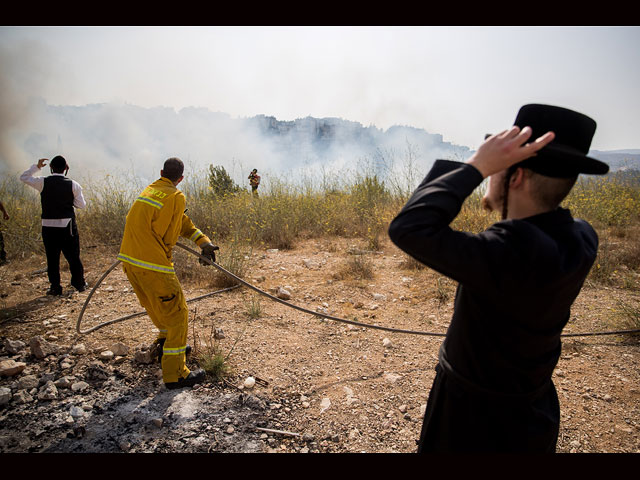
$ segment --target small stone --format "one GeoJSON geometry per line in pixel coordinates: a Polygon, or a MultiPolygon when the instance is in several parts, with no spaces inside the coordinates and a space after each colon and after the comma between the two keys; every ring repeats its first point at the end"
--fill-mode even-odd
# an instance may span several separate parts
{"type": "Polygon", "coordinates": [[[407,411],[407,405],[402,405],[398,408],[401,413],[406,413],[407,411]]]}
{"type": "Polygon", "coordinates": [[[233,434],[235,430],[233,426],[229,426],[226,431],[229,434],[233,434]]]}
{"type": "Polygon", "coordinates": [[[35,357],[39,359],[43,359],[49,355],[56,353],[58,349],[56,345],[48,342],[41,336],[36,336],[31,338],[29,342],[31,352],[35,357]]]}
{"type": "Polygon", "coordinates": [[[245,388],[246,388],[250,389],[254,387],[255,383],[255,378],[251,376],[245,379],[243,384],[245,388]]]}
{"type": "Polygon", "coordinates": [[[162,427],[163,423],[163,419],[161,418],[154,418],[152,421],[152,423],[155,427],[160,428],[162,427]]]}
{"type": "Polygon", "coordinates": [[[124,356],[128,354],[129,352],[129,347],[122,343],[118,342],[111,346],[109,350],[116,356],[124,356]]]}
{"type": "Polygon", "coordinates": [[[326,397],[324,398],[323,398],[320,404],[321,410],[320,408],[320,413],[322,413],[329,408],[330,408],[331,404],[330,398],[326,397]]]}
{"type": "Polygon", "coordinates": [[[76,382],[71,385],[71,390],[74,392],[82,392],[89,388],[89,384],[83,381],[78,381],[80,382],[76,382]]]}
{"type": "Polygon", "coordinates": [[[25,390],[19,390],[13,397],[13,401],[17,404],[23,404],[31,402],[34,400],[33,396],[28,392],[25,390]]]}
{"type": "Polygon", "coordinates": [[[12,398],[12,393],[10,388],[4,387],[0,387],[0,405],[3,405],[9,403],[12,398]]]}
{"type": "Polygon", "coordinates": [[[29,390],[33,388],[37,388],[39,385],[39,380],[37,376],[32,374],[33,375],[26,375],[22,377],[18,380],[18,388],[21,389],[29,390]]]}
{"type": "Polygon", "coordinates": [[[291,293],[287,290],[282,287],[278,287],[276,294],[277,297],[284,300],[289,300],[291,297],[291,293]]]}
{"type": "Polygon", "coordinates": [[[54,382],[50,381],[46,381],[48,382],[43,386],[38,394],[38,399],[43,400],[55,400],[58,396],[58,392],[54,382]]]}
{"type": "Polygon", "coordinates": [[[391,341],[387,338],[384,338],[383,341],[383,347],[387,348],[391,348],[393,345],[391,341]]]}
{"type": "Polygon", "coordinates": [[[606,402],[611,402],[613,400],[611,396],[609,394],[605,394],[603,398],[606,402]]]}
{"type": "Polygon", "coordinates": [[[82,344],[77,344],[72,347],[71,353],[74,355],[83,355],[87,353],[86,345],[82,344]]]}
{"type": "Polygon", "coordinates": [[[63,376],[54,382],[57,388],[62,389],[66,389],[71,387],[73,383],[74,377],[68,376],[63,376]]]}
{"type": "Polygon", "coordinates": [[[113,352],[109,350],[107,350],[100,352],[100,354],[98,356],[99,359],[104,361],[108,361],[113,359],[114,358],[114,354],[113,352]]]}
{"type": "Polygon", "coordinates": [[[26,367],[26,363],[22,362],[17,362],[12,359],[8,359],[0,362],[0,376],[13,376],[23,371],[26,367]]]}
{"type": "Polygon", "coordinates": [[[18,340],[15,340],[5,339],[4,344],[4,346],[8,353],[12,354],[13,355],[17,354],[27,345],[23,342],[18,340]]]}
{"type": "Polygon", "coordinates": [[[390,383],[396,383],[401,377],[401,375],[393,373],[385,373],[383,376],[386,381],[390,383]]]}
{"type": "Polygon", "coordinates": [[[134,358],[137,363],[148,364],[154,363],[156,361],[156,357],[153,355],[153,351],[146,346],[141,346],[135,351],[134,358]]]}
{"type": "Polygon", "coordinates": [[[79,407],[73,405],[70,409],[70,415],[75,419],[83,417],[85,413],[83,409],[79,407]]]}
{"type": "Polygon", "coordinates": [[[225,337],[225,335],[222,329],[223,328],[215,328],[214,331],[214,338],[217,339],[224,339],[225,337]]]}

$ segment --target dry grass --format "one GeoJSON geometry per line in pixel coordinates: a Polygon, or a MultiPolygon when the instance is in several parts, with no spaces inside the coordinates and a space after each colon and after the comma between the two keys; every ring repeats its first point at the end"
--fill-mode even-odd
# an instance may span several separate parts
{"type": "MultiPolygon", "coordinates": [[[[389,223],[408,199],[411,189],[401,188],[391,178],[388,185],[375,174],[360,169],[356,174],[322,178],[319,186],[307,182],[295,184],[285,179],[271,178],[267,189],[262,189],[258,198],[245,191],[215,196],[206,181],[206,174],[194,174],[180,186],[187,196],[189,215],[197,226],[221,247],[218,257],[219,264],[242,278],[252,248],[277,248],[283,250],[294,248],[299,239],[343,237],[363,239],[367,250],[377,251],[386,235],[389,223]]],[[[598,256],[589,278],[593,282],[637,289],[637,273],[640,267],[640,185],[606,177],[579,181],[563,206],[568,207],[576,217],[583,218],[595,226],[601,241],[598,256]]],[[[113,175],[83,182],[88,208],[77,212],[82,246],[104,246],[115,249],[119,247],[128,210],[134,198],[144,186],[131,181],[131,176],[113,175]]],[[[10,221],[2,223],[9,260],[26,259],[34,255],[44,255],[40,233],[40,205],[37,193],[11,176],[0,183],[0,196],[11,217],[10,221]]],[[[467,200],[452,224],[453,228],[471,232],[482,231],[498,219],[496,215],[484,212],[480,202],[483,191],[482,185],[467,200]]],[[[234,281],[222,273],[201,266],[188,255],[183,267],[178,267],[180,276],[209,286],[222,288],[233,285],[234,281]]],[[[372,275],[366,257],[353,257],[336,275],[345,277],[366,279],[372,275]]],[[[407,257],[401,268],[420,269],[422,265],[407,257]]]]}

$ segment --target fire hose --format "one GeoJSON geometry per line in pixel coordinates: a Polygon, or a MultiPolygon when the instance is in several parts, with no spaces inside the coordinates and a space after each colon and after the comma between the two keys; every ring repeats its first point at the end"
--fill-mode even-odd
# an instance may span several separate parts
{"type": "MultiPolygon", "coordinates": [[[[420,331],[400,329],[364,323],[337,317],[321,312],[311,310],[286,301],[260,289],[242,279],[210,259],[194,250],[180,243],[176,243],[177,246],[192,254],[208,264],[213,266],[229,277],[239,283],[236,285],[187,300],[189,302],[198,300],[234,289],[243,285],[272,300],[302,312],[339,322],[367,328],[407,334],[445,337],[446,333],[420,331]]],[[[146,314],[146,310],[101,323],[87,330],[81,330],[81,321],[92,296],[102,282],[121,261],[117,259],[104,273],[97,281],[86,299],[78,317],[76,329],[78,333],[86,334],[108,325],[146,314]]],[[[639,333],[640,329],[626,330],[565,334],[561,334],[562,337],[567,337],[639,333]]]]}

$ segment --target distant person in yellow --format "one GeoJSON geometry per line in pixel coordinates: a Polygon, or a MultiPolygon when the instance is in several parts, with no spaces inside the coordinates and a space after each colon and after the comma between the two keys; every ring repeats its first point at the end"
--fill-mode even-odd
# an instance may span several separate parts
{"type": "Polygon", "coordinates": [[[254,196],[258,196],[258,187],[260,183],[260,177],[257,172],[257,169],[253,169],[248,177],[252,189],[252,193],[254,196]]]}
{"type": "Polygon", "coordinates": [[[179,236],[192,240],[202,249],[202,254],[215,261],[215,250],[219,249],[212,244],[210,239],[199,230],[185,213],[186,198],[176,187],[183,179],[184,164],[179,158],[169,158],[164,164],[160,174],[161,178],[147,186],[134,202],[127,215],[123,239],[118,257],[123,263],[123,268],[140,302],[159,331],[159,335],[154,344],[161,349],[161,362],[164,382],[167,388],[172,389],[192,386],[205,380],[205,372],[201,369],[190,371],[186,366],[188,319],[188,310],[181,286],[174,271],[171,255],[179,236]]]}

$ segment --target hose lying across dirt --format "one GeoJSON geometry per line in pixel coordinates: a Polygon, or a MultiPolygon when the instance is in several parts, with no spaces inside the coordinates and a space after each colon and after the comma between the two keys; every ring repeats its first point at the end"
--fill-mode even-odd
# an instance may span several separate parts
{"type": "MultiPolygon", "coordinates": [[[[272,300],[283,304],[291,308],[316,316],[339,322],[367,328],[376,329],[399,333],[429,336],[436,336],[445,337],[445,333],[430,332],[398,329],[376,325],[367,324],[351,320],[344,319],[304,308],[286,301],[268,293],[254,286],[230,272],[196,251],[180,243],[176,243],[176,245],[218,269],[231,278],[240,283],[239,284],[194,298],[187,300],[187,302],[191,302],[231,290],[244,285],[264,296],[272,300]]],[[[77,333],[86,334],[108,325],[146,314],[146,311],[139,312],[105,322],[99,324],[86,330],[80,330],[82,318],[92,296],[102,282],[120,262],[118,259],[114,264],[110,266],[98,280],[89,294],[80,312],[77,322],[77,333]]],[[[564,337],[606,335],[638,333],[640,329],[627,330],[566,334],[560,335],[564,337]]]]}

